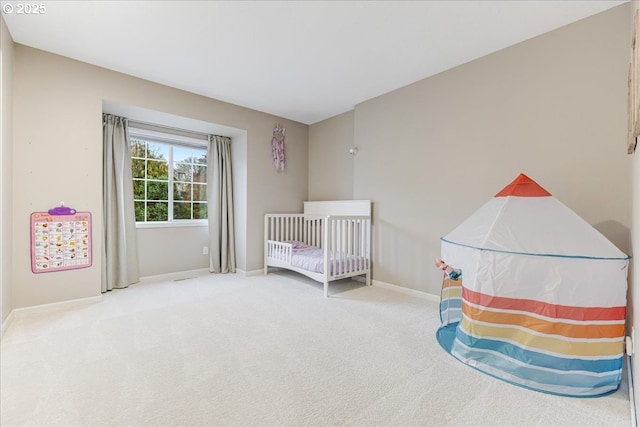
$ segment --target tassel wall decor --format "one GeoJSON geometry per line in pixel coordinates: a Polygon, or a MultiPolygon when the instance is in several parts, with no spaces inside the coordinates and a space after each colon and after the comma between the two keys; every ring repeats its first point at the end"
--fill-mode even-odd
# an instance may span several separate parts
{"type": "Polygon", "coordinates": [[[273,131],[273,137],[271,141],[272,157],[272,163],[275,167],[276,171],[280,172],[284,171],[286,163],[285,150],[285,128],[281,127],[280,124],[277,124],[273,131]]]}

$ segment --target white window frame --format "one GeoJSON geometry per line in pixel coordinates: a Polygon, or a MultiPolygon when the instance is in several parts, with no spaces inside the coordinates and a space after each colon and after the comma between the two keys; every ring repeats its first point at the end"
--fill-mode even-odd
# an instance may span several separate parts
{"type": "MultiPolygon", "coordinates": [[[[203,139],[192,138],[185,136],[145,129],[137,128],[129,126],[129,135],[130,139],[141,139],[147,141],[174,146],[203,149],[207,151],[207,141],[203,139]]],[[[169,150],[169,159],[167,159],[169,168],[168,175],[168,221],[146,221],[142,222],[136,221],[136,228],[158,228],[181,227],[199,227],[208,226],[208,219],[173,219],[173,150],[169,150]]],[[[207,199],[207,212],[209,205],[207,199]]]]}

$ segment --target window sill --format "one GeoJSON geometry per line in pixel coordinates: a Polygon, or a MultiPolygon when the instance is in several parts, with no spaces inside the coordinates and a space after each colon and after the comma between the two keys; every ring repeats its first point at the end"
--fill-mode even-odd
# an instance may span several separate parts
{"type": "Polygon", "coordinates": [[[167,222],[169,221],[161,222],[136,222],[136,229],[162,228],[170,228],[193,227],[208,227],[208,220],[196,220],[194,221],[177,221],[167,222]]]}

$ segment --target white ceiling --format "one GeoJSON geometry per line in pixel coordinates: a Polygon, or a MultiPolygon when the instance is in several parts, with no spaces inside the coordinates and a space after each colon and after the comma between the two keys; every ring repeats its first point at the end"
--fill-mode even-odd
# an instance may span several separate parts
{"type": "Polygon", "coordinates": [[[40,2],[47,8],[43,14],[17,14],[18,2],[2,1],[2,5],[13,4],[13,13],[2,13],[15,42],[202,95],[308,124],[314,123],[352,109],[356,104],[517,43],[624,3],[620,1],[505,1],[156,1],[49,1],[40,2]]]}

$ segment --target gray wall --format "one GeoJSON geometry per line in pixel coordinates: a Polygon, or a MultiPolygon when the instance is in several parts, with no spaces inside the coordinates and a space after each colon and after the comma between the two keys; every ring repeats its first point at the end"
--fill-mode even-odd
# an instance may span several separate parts
{"type": "Polygon", "coordinates": [[[13,255],[12,240],[13,218],[11,207],[12,206],[13,184],[12,176],[13,170],[13,81],[14,44],[3,19],[0,15],[0,154],[0,311],[0,321],[4,322],[12,310],[12,263],[13,255]]]}
{"type": "Polygon", "coordinates": [[[353,147],[354,141],[354,112],[350,111],[312,125],[309,130],[309,200],[348,200],[353,199],[353,172],[354,156],[349,153],[349,149],[353,147]]]}
{"type": "Polygon", "coordinates": [[[209,245],[208,226],[203,226],[147,228],[137,228],[138,261],[140,276],[144,277],[201,269],[209,267],[209,256],[202,254],[202,248],[209,245]]]}
{"type": "MultiPolygon", "coordinates": [[[[374,250],[373,279],[438,295],[442,278],[431,262],[440,254],[439,238],[449,232],[520,173],[525,172],[601,231],[624,251],[630,251],[630,161],[625,151],[628,59],[629,55],[629,8],[627,4],[554,31],[357,105],[354,112],[354,143],[360,150],[354,159],[353,194],[354,199],[371,199],[374,203],[374,250]]],[[[332,142],[313,138],[317,133],[332,134],[322,123],[310,127],[310,153],[332,142]]],[[[323,157],[310,159],[310,171],[320,167],[339,173],[343,163],[323,157]]],[[[313,174],[309,189],[322,185],[313,174]]]]}
{"type": "MultiPolygon", "coordinates": [[[[103,99],[119,105],[127,105],[244,130],[244,146],[233,150],[244,155],[245,170],[233,173],[243,174],[245,188],[236,188],[237,205],[245,207],[245,212],[240,212],[240,222],[246,224],[245,241],[239,247],[239,268],[243,270],[259,270],[262,266],[262,239],[263,215],[268,212],[296,212],[301,210],[308,191],[308,126],[252,110],[164,86],[24,46],[15,44],[14,65],[14,184],[19,191],[14,191],[12,205],[14,218],[13,237],[13,309],[17,308],[99,295],[100,291],[102,202],[101,189],[102,152],[101,145],[103,99]],[[35,275],[30,272],[29,217],[31,212],[44,210],[57,205],[61,200],[81,211],[92,211],[94,220],[93,231],[94,265],[90,268],[35,275]],[[270,164],[270,142],[274,125],[279,122],[287,128],[287,171],[278,174],[270,164]]],[[[202,242],[193,242],[194,257],[201,259],[202,242]]]]}

